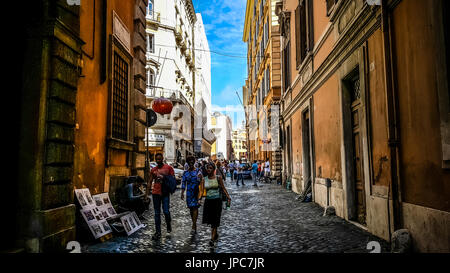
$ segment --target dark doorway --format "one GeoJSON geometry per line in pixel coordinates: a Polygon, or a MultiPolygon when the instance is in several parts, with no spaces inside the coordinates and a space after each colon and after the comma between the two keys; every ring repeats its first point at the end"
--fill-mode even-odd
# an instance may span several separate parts
{"type": "Polygon", "coordinates": [[[353,184],[356,210],[353,219],[361,224],[366,225],[366,208],[365,191],[363,165],[361,131],[361,114],[362,108],[361,91],[361,87],[359,74],[359,70],[355,70],[345,81],[346,88],[349,93],[350,103],[350,109],[351,117],[350,115],[351,127],[352,169],[352,178],[349,182],[353,184]]]}
{"type": "Polygon", "coordinates": [[[310,118],[310,114],[309,110],[308,110],[303,113],[302,120],[302,145],[303,155],[303,159],[304,175],[303,173],[304,185],[306,189],[312,181],[311,172],[311,141],[310,118]]]}
{"type": "Polygon", "coordinates": [[[345,159],[345,173],[346,184],[345,188],[347,195],[348,219],[355,221],[366,226],[366,194],[363,166],[363,154],[362,135],[364,126],[362,117],[364,104],[362,98],[362,88],[360,76],[360,70],[358,65],[342,80],[342,92],[343,130],[343,135],[345,159]]]}
{"type": "Polygon", "coordinates": [[[292,165],[292,159],[291,154],[292,156],[291,136],[291,133],[290,126],[287,126],[286,138],[287,146],[287,170],[288,176],[291,176],[292,173],[291,169],[292,171],[291,163],[292,165]]]}

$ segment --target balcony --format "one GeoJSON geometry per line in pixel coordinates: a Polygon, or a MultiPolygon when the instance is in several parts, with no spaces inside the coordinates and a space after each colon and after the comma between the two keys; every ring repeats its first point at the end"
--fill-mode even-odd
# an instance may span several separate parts
{"type": "Polygon", "coordinates": [[[182,92],[178,90],[169,90],[159,87],[152,87],[148,86],[147,89],[147,93],[146,95],[147,99],[151,99],[152,100],[158,98],[164,98],[169,99],[174,102],[178,102],[184,104],[184,105],[188,105],[192,107],[192,101],[186,98],[182,92]]]}
{"type": "Polygon", "coordinates": [[[146,17],[147,23],[147,24],[152,25],[156,27],[158,27],[161,22],[161,17],[159,12],[151,11],[147,11],[146,17]]]}
{"type": "Polygon", "coordinates": [[[183,39],[181,26],[179,25],[176,26],[175,35],[176,41],[178,45],[181,45],[181,42],[183,39]]]}
{"type": "Polygon", "coordinates": [[[195,60],[193,57],[192,60],[189,64],[189,68],[192,70],[196,69],[195,68],[195,60]]]}
{"type": "Polygon", "coordinates": [[[183,53],[184,52],[185,52],[187,48],[186,41],[185,43],[184,38],[180,43],[180,47],[183,53]]]}
{"type": "Polygon", "coordinates": [[[187,50],[185,55],[187,63],[190,63],[192,59],[192,52],[191,50],[187,50]]]}

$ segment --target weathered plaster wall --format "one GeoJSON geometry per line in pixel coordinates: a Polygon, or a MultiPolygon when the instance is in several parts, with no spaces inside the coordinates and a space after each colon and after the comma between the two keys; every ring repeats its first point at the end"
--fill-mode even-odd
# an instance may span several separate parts
{"type": "Polygon", "coordinates": [[[330,23],[330,19],[327,15],[326,1],[313,1],[313,14],[314,36],[314,44],[316,45],[324,34],[327,28],[327,27],[330,23]]]}
{"type": "Polygon", "coordinates": [[[370,130],[369,134],[371,142],[371,152],[372,170],[373,174],[372,183],[376,185],[384,186],[388,186],[390,182],[390,164],[388,140],[388,128],[387,119],[385,81],[384,75],[385,71],[384,67],[382,33],[380,28],[368,39],[368,56],[369,74],[368,78],[369,84],[369,110],[370,130]]]}
{"type": "Polygon", "coordinates": [[[315,148],[316,176],[320,178],[329,178],[340,182],[342,178],[341,163],[341,150],[340,152],[341,134],[340,109],[338,91],[339,82],[336,74],[329,78],[327,82],[314,94],[314,140],[315,148]]]}
{"type": "Polygon", "coordinates": [[[450,213],[404,202],[402,203],[403,219],[405,228],[409,230],[412,234],[413,246],[415,251],[426,252],[435,252],[448,253],[450,250],[450,213]]]}
{"type": "Polygon", "coordinates": [[[401,141],[400,155],[401,163],[401,185],[402,195],[404,202],[450,212],[450,171],[442,169],[442,151],[440,125],[439,105],[437,87],[437,75],[439,71],[435,58],[438,54],[437,49],[438,22],[435,22],[434,9],[438,1],[408,0],[400,3],[393,12],[393,25],[394,53],[396,65],[397,88],[398,92],[401,141]]]}

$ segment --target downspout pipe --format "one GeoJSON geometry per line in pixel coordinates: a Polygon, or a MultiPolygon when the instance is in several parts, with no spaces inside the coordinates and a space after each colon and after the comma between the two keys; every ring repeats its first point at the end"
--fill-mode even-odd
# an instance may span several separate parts
{"type": "Polygon", "coordinates": [[[399,148],[400,143],[399,134],[398,103],[395,85],[395,75],[394,62],[392,58],[392,41],[391,24],[389,11],[388,0],[382,0],[381,5],[381,24],[382,32],[385,68],[385,72],[386,86],[385,85],[388,125],[388,142],[389,148],[391,169],[389,191],[387,200],[388,206],[388,224],[389,238],[391,241],[391,227],[390,206],[389,204],[390,196],[392,193],[393,213],[392,218],[394,230],[400,229],[402,226],[401,199],[401,193],[399,169],[400,169],[399,148]]]}

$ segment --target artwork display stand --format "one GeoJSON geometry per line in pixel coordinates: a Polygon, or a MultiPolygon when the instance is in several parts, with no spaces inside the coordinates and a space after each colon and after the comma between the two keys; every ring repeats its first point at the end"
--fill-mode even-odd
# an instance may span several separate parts
{"type": "Polygon", "coordinates": [[[89,189],[85,188],[83,189],[75,189],[75,195],[81,207],[80,212],[94,238],[98,239],[102,242],[106,241],[112,238],[113,231],[120,233],[125,232],[129,236],[145,226],[138,217],[135,212],[131,212],[129,211],[118,214],[117,213],[111,203],[108,193],[103,193],[91,196],[89,189]],[[121,223],[123,229],[114,226],[117,222],[121,223]]]}

